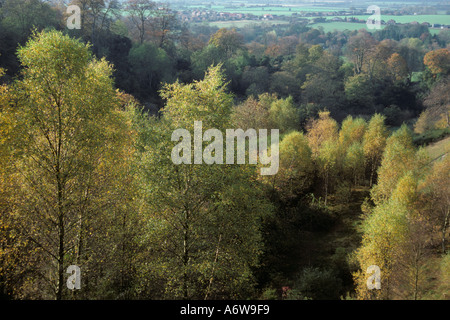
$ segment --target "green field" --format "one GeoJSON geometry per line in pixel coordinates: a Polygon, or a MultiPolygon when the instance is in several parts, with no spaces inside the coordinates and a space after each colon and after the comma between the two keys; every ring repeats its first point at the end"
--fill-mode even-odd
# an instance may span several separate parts
{"type": "MultiPolygon", "coordinates": [[[[301,5],[283,6],[285,7],[268,6],[260,7],[262,6],[254,7],[229,7],[225,6],[211,5],[210,9],[220,12],[239,13],[250,13],[256,15],[270,14],[283,15],[290,15],[296,12],[330,12],[344,10],[344,8],[332,7],[318,7],[301,5]]],[[[201,8],[208,9],[210,8],[205,6],[194,5],[188,7],[192,8],[201,8]]]]}
{"type": "MultiPolygon", "coordinates": [[[[219,28],[242,28],[250,25],[259,24],[275,25],[278,24],[287,24],[290,22],[283,20],[242,20],[238,21],[227,21],[203,22],[211,26],[215,26],[219,28]]],[[[354,31],[355,30],[365,29],[370,32],[377,30],[369,30],[365,23],[336,22],[326,22],[322,23],[311,24],[307,26],[314,28],[322,27],[325,32],[331,32],[335,30],[341,31],[346,30],[354,31]]],[[[429,29],[429,32],[433,35],[441,33],[441,29],[429,29]]],[[[381,25],[381,29],[385,28],[385,25],[381,25]]]]}
{"type": "MultiPolygon", "coordinates": [[[[427,22],[431,24],[435,24],[434,23],[450,25],[450,15],[407,15],[399,16],[385,15],[381,15],[381,19],[385,21],[394,20],[398,23],[408,23],[416,21],[420,23],[427,22]]],[[[357,15],[353,16],[337,16],[342,18],[349,17],[354,17],[360,19],[367,20],[368,15],[357,15]]],[[[330,17],[326,19],[330,19],[334,17],[330,17]]]]}
{"type": "MultiPolygon", "coordinates": [[[[371,30],[367,28],[366,24],[362,23],[339,22],[330,22],[328,23],[319,23],[308,25],[310,27],[315,28],[322,27],[325,33],[326,32],[331,32],[335,30],[342,31],[347,29],[348,30],[352,31],[356,30],[365,29],[370,32],[375,31],[377,30],[371,30]]],[[[440,29],[431,29],[430,27],[429,32],[433,35],[439,34],[442,30],[440,29]]],[[[381,29],[385,28],[386,26],[385,25],[381,25],[381,29]]]]}
{"type": "MultiPolygon", "coordinates": [[[[439,34],[442,30],[438,29],[429,29],[430,34],[435,35],[439,34]]],[[[446,31],[448,32],[448,28],[446,31]]]]}
{"type": "Polygon", "coordinates": [[[289,22],[290,21],[278,20],[269,20],[271,21],[263,20],[242,20],[238,21],[223,21],[209,22],[208,25],[213,26],[215,26],[219,28],[241,28],[254,24],[261,24],[265,23],[269,25],[280,24],[288,24],[289,22]]]}
{"type": "MultiPolygon", "coordinates": [[[[375,30],[370,30],[368,29],[366,24],[364,23],[360,23],[340,22],[328,22],[324,23],[318,23],[310,25],[309,26],[313,28],[323,27],[324,32],[331,32],[335,30],[341,31],[346,30],[346,29],[351,31],[356,30],[365,29],[368,31],[377,31],[375,30]]],[[[381,27],[382,29],[386,26],[382,25],[381,27]]]]}
{"type": "MultiPolygon", "coordinates": [[[[250,13],[260,17],[265,14],[269,14],[289,17],[292,13],[313,12],[330,12],[344,10],[348,10],[348,8],[343,6],[330,7],[301,4],[297,5],[273,6],[244,6],[240,7],[236,6],[216,5],[208,6],[194,5],[188,7],[192,8],[199,7],[212,9],[219,12],[240,13],[250,13]]],[[[450,25],[450,15],[441,14],[431,15],[405,15],[401,16],[383,15],[383,9],[387,4],[382,2],[377,2],[381,9],[381,19],[386,22],[391,19],[401,24],[414,22],[415,21],[419,23],[427,22],[431,24],[441,24],[450,25]]],[[[257,24],[266,23],[270,25],[277,24],[287,24],[288,22],[279,19],[267,21],[246,20],[236,21],[224,21],[210,22],[209,25],[221,28],[229,28],[233,27],[240,28],[253,24],[257,24]]],[[[366,29],[370,31],[376,30],[369,30],[364,23],[334,22],[327,22],[325,23],[318,23],[310,25],[312,27],[322,27],[326,33],[335,30],[343,31],[344,29],[352,30],[366,29]]],[[[336,16],[341,18],[354,17],[364,21],[371,15],[358,15],[336,16]]],[[[430,29],[430,33],[437,34],[442,30],[436,29],[430,29]]],[[[334,16],[325,16],[326,20],[331,20],[334,16]]],[[[318,17],[302,17],[310,20],[318,17]]],[[[381,28],[386,27],[382,24],[381,28]]]]}
{"type": "MultiPolygon", "coordinates": [[[[266,14],[289,16],[293,13],[312,12],[331,12],[344,10],[348,10],[348,8],[342,7],[328,7],[305,5],[295,5],[279,7],[274,6],[254,7],[232,7],[213,5],[210,9],[220,12],[239,13],[244,13],[242,14],[250,13],[259,16],[266,14]]],[[[431,24],[436,23],[450,25],[450,15],[446,15],[442,14],[438,15],[411,15],[397,16],[385,15],[381,15],[382,20],[387,21],[391,19],[395,20],[398,23],[407,23],[415,21],[420,23],[427,22],[431,24]]],[[[342,18],[349,17],[353,17],[365,20],[370,16],[368,15],[357,15],[353,16],[337,16],[342,18]]],[[[205,8],[207,7],[198,5],[196,6],[190,6],[190,8],[200,7],[205,8]]],[[[381,4],[381,13],[383,13],[383,8],[381,4]]],[[[333,18],[333,16],[328,16],[327,19],[333,18]]],[[[309,20],[315,17],[307,17],[309,20]]]]}

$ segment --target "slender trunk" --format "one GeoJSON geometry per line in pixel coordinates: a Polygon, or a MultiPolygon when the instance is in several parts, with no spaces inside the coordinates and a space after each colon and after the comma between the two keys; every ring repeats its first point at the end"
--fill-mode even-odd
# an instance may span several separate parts
{"type": "Polygon", "coordinates": [[[61,163],[62,141],[62,124],[61,107],[61,103],[59,102],[57,103],[58,113],[58,142],[56,156],[56,171],[57,193],[57,205],[58,223],[59,239],[58,262],[58,283],[56,297],[57,301],[62,299],[62,294],[64,278],[64,243],[65,231],[64,220],[63,197],[63,179],[61,171],[61,163]]]}
{"type": "Polygon", "coordinates": [[[59,220],[59,243],[58,264],[58,284],[56,300],[61,300],[62,298],[62,294],[64,279],[64,230],[64,220],[62,215],[60,215],[59,220]]]}
{"type": "Polygon", "coordinates": [[[160,41],[159,48],[162,48],[165,40],[165,32],[163,29],[162,34],[160,41]]]}
{"type": "MultiPolygon", "coordinates": [[[[84,235],[84,231],[83,233],[84,225],[84,209],[81,209],[79,219],[80,219],[78,235],[78,242],[76,256],[75,261],[76,259],[76,265],[78,266],[82,265],[82,258],[84,247],[83,249],[84,235]]],[[[72,299],[73,299],[77,296],[78,290],[71,290],[72,299]]]]}
{"type": "MultiPolygon", "coordinates": [[[[126,229],[127,217],[126,213],[125,211],[123,215],[122,228],[122,244],[121,261],[122,266],[121,279],[121,288],[120,292],[123,294],[126,290],[128,282],[128,274],[126,274],[128,270],[127,265],[127,260],[126,253],[127,243],[126,245],[127,239],[126,229]]],[[[124,299],[127,299],[126,295],[124,299]]]]}
{"type": "Polygon", "coordinates": [[[415,262],[414,269],[415,274],[414,275],[414,300],[417,300],[418,292],[418,288],[419,270],[419,260],[418,256],[419,254],[420,253],[416,252],[415,262]]]}
{"type": "Polygon", "coordinates": [[[373,183],[373,177],[374,169],[373,171],[373,166],[372,164],[370,175],[370,179],[369,186],[372,187],[373,183]]]}
{"type": "Polygon", "coordinates": [[[145,28],[145,17],[141,16],[141,27],[139,31],[140,31],[140,44],[142,44],[144,40],[145,28]]]}
{"type": "Polygon", "coordinates": [[[77,250],[76,261],[77,265],[80,265],[81,263],[83,247],[83,225],[84,217],[83,212],[81,212],[79,217],[80,221],[78,235],[78,243],[77,250]]]}
{"type": "Polygon", "coordinates": [[[189,261],[189,247],[188,249],[189,241],[189,214],[188,210],[185,210],[185,224],[184,229],[183,250],[183,268],[184,266],[183,273],[183,299],[186,300],[188,299],[188,274],[187,270],[189,261]]]}
{"type": "Polygon", "coordinates": [[[57,196],[58,218],[59,244],[58,255],[58,283],[56,300],[62,300],[62,294],[64,278],[64,246],[65,228],[64,223],[63,200],[63,185],[61,179],[61,175],[59,161],[59,153],[58,151],[57,168],[57,196]]]}
{"type": "Polygon", "coordinates": [[[222,234],[220,234],[219,237],[216,249],[215,257],[211,273],[211,275],[208,286],[205,296],[204,300],[207,300],[213,281],[214,277],[215,267],[217,264],[219,254],[219,250],[220,244],[222,238],[222,234]]]}
{"type": "Polygon", "coordinates": [[[370,182],[370,187],[372,187],[374,182],[373,180],[374,178],[377,166],[376,163],[377,165],[377,161],[374,157],[374,159],[372,159],[371,164],[370,182]]]}
{"type": "Polygon", "coordinates": [[[447,212],[445,216],[442,231],[442,253],[445,254],[446,252],[446,246],[445,239],[447,227],[448,227],[449,217],[450,210],[447,210],[447,212]]]}

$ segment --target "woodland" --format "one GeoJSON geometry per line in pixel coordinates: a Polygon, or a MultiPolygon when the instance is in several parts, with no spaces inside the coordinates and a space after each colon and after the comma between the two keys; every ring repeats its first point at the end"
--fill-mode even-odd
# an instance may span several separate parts
{"type": "Polygon", "coordinates": [[[67,29],[68,14],[64,4],[39,0],[0,0],[0,298],[22,300],[169,299],[210,300],[233,299],[280,300],[449,300],[450,278],[449,232],[450,187],[450,30],[431,35],[426,25],[390,25],[381,30],[369,30],[324,32],[299,21],[281,25],[261,24],[238,28],[222,28],[181,22],[170,5],[146,0],[75,0],[70,3],[81,8],[81,29],[67,29]],[[279,130],[279,171],[273,175],[260,175],[261,164],[175,164],[171,159],[173,130],[184,128],[193,133],[195,121],[202,121],[203,130],[214,128],[224,132],[230,128],[279,130]],[[81,269],[81,289],[67,289],[68,267],[75,265],[81,269]],[[367,286],[368,268],[375,265],[381,269],[381,288],[372,290],[367,286]]]}

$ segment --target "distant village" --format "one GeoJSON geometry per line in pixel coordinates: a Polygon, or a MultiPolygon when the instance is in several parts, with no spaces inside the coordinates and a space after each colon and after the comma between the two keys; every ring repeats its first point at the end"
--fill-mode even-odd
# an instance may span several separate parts
{"type": "MultiPolygon", "coordinates": [[[[299,21],[303,20],[307,23],[311,24],[325,22],[341,22],[362,23],[366,23],[366,19],[358,19],[353,16],[367,15],[368,18],[371,15],[364,10],[341,11],[325,12],[321,11],[315,12],[310,11],[298,12],[294,12],[290,15],[278,15],[269,13],[260,15],[256,15],[251,13],[234,13],[223,11],[217,11],[207,8],[195,8],[191,9],[178,10],[178,17],[184,22],[197,23],[207,22],[252,20],[259,21],[299,21]]],[[[413,15],[408,12],[403,12],[400,10],[396,10],[383,15],[393,18],[386,21],[381,19],[381,25],[393,25],[402,24],[395,21],[395,16],[406,15],[413,15]]],[[[421,23],[413,21],[408,24],[425,25],[431,28],[446,29],[450,29],[450,25],[434,24],[426,22],[421,23]]]]}

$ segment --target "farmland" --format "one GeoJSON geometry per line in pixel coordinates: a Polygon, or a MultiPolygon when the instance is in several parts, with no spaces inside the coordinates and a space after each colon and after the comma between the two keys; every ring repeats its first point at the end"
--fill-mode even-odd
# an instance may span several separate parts
{"type": "MultiPolygon", "coordinates": [[[[272,25],[275,24],[288,24],[290,21],[282,20],[242,20],[238,21],[220,21],[208,22],[207,24],[211,26],[215,26],[219,28],[242,28],[254,24],[263,24],[263,23],[272,25]]],[[[341,31],[346,30],[350,30],[350,31],[362,29],[367,29],[366,24],[364,23],[338,22],[330,21],[332,22],[327,22],[311,23],[310,26],[314,28],[322,27],[325,32],[332,32],[333,30],[337,30],[341,31]]],[[[393,17],[393,19],[397,21],[398,18],[403,18],[402,20],[408,22],[400,22],[402,23],[406,23],[414,21],[420,22],[437,21],[448,21],[444,24],[450,24],[448,16],[442,17],[437,16],[433,16],[429,19],[430,16],[418,16],[413,20],[413,19],[407,16],[401,16],[399,17],[393,17]],[[431,18],[435,18],[434,20],[431,18]]],[[[434,29],[430,28],[430,34],[438,34],[442,29],[434,29]]],[[[381,25],[382,30],[386,25],[381,25]]],[[[443,23],[441,22],[433,22],[436,23],[443,23]]]]}
{"type": "Polygon", "coordinates": [[[207,23],[211,26],[215,26],[219,28],[243,28],[249,25],[256,24],[268,23],[273,24],[288,24],[289,22],[290,21],[280,20],[273,20],[269,21],[261,20],[242,20],[238,21],[218,21],[207,23]]]}
{"type": "MultiPolygon", "coordinates": [[[[420,23],[427,22],[431,24],[441,24],[450,25],[450,15],[405,15],[401,16],[387,15],[381,15],[381,20],[387,21],[391,19],[396,21],[396,23],[407,23],[416,22],[420,23]]],[[[353,17],[359,19],[366,20],[368,16],[366,15],[344,16],[335,16],[340,18],[353,17]]]]}
{"type": "MultiPolygon", "coordinates": [[[[239,3],[231,1],[218,5],[217,3],[207,4],[203,2],[195,3],[190,2],[188,6],[178,6],[177,10],[184,10],[195,15],[199,12],[214,12],[219,15],[219,19],[212,18],[207,14],[195,19],[191,22],[207,24],[221,28],[228,28],[233,27],[240,28],[252,24],[259,24],[267,21],[271,24],[285,24],[290,23],[292,19],[309,19],[312,27],[322,27],[325,32],[336,30],[357,30],[365,27],[364,23],[370,15],[366,12],[368,4],[362,3],[357,4],[349,3],[336,3],[302,4],[285,2],[279,5],[259,4],[244,1],[239,3]],[[361,22],[350,23],[345,19],[354,18],[361,22]],[[329,21],[333,19],[342,19],[345,21],[329,21]]],[[[382,28],[386,22],[392,23],[392,19],[396,24],[427,23],[432,26],[436,24],[450,26],[449,6],[430,2],[427,8],[421,7],[412,7],[417,9],[404,10],[404,6],[408,4],[407,2],[373,2],[381,9],[382,28]]],[[[440,29],[429,29],[432,34],[438,33],[440,29]]]]}
{"type": "MultiPolygon", "coordinates": [[[[319,28],[319,27],[323,28],[324,32],[331,32],[335,30],[341,31],[346,30],[355,31],[353,30],[367,29],[366,25],[362,23],[337,22],[323,22],[325,23],[320,23],[312,24],[311,27],[315,28],[319,28]]],[[[386,26],[381,26],[382,29],[386,26]]]]}
{"type": "MultiPolygon", "coordinates": [[[[266,14],[281,15],[289,16],[294,13],[307,12],[328,12],[332,11],[341,10],[341,9],[334,7],[322,7],[300,6],[287,6],[283,7],[267,6],[261,6],[245,7],[237,8],[239,7],[216,6],[211,6],[212,11],[213,10],[234,13],[250,13],[256,15],[262,15],[266,14]]],[[[191,8],[195,8],[195,6],[191,6],[191,8]]]]}

